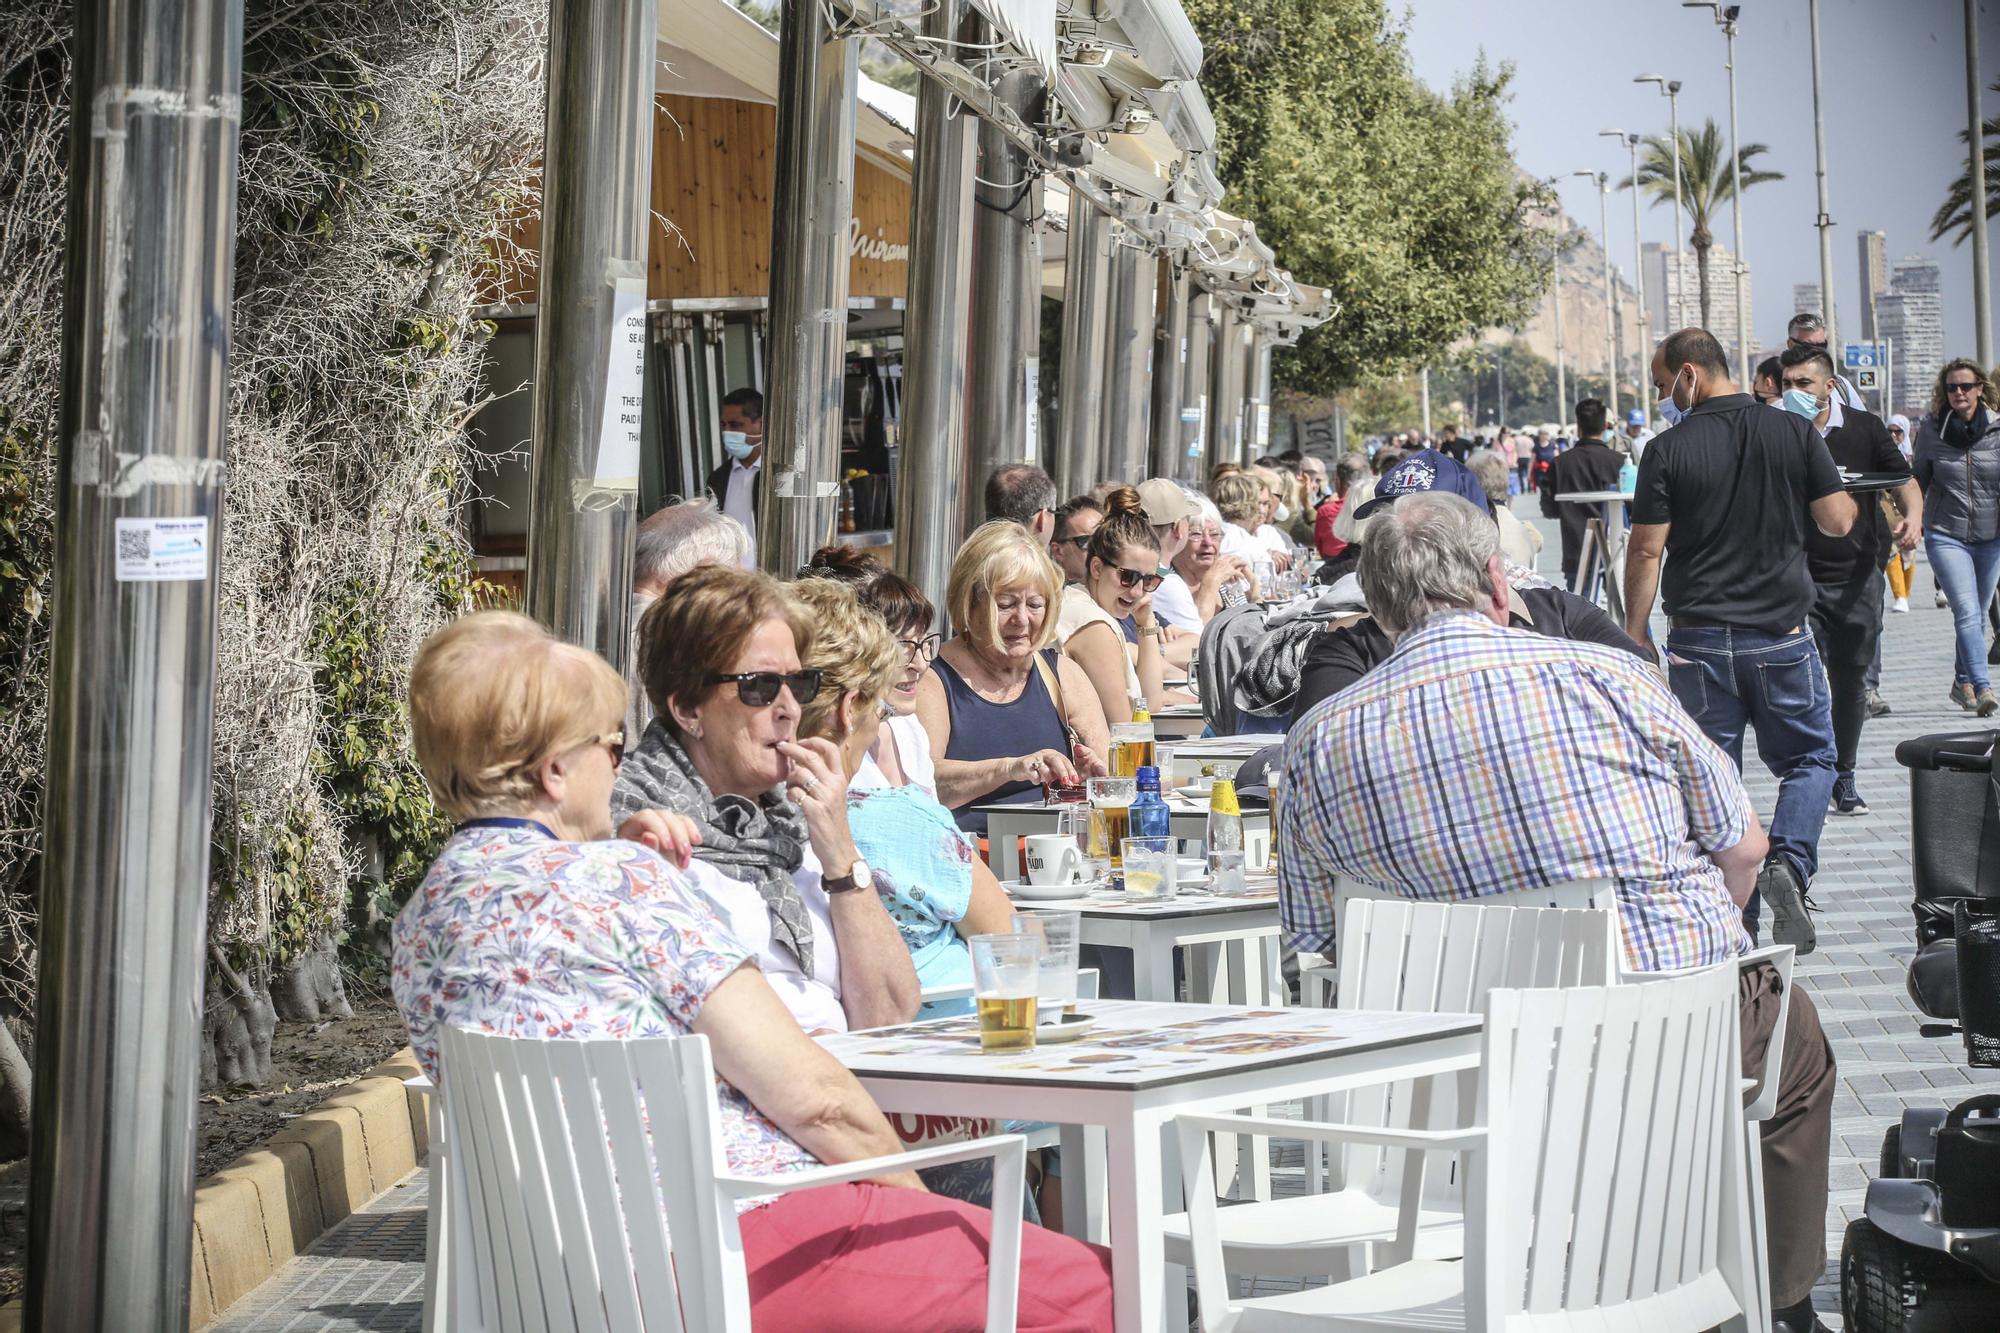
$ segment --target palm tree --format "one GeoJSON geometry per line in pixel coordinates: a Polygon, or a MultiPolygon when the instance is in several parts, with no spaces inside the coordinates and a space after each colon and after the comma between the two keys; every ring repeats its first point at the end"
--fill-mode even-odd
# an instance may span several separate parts
{"type": "MultiPolygon", "coordinates": [[[[1734,197],[1735,183],[1723,132],[1711,117],[1699,129],[1682,128],[1680,139],[1682,201],[1693,227],[1688,239],[1697,254],[1701,323],[1705,327],[1710,323],[1711,301],[1709,254],[1715,239],[1709,225],[1713,217],[1734,197]]],[[[1673,202],[1675,193],[1673,149],[1667,136],[1646,137],[1637,177],[1639,187],[1654,196],[1655,205],[1673,202]]],[[[1751,160],[1769,151],[1765,144],[1753,144],[1742,147],[1738,160],[1743,188],[1784,178],[1780,172],[1754,170],[1751,160]]],[[[1628,176],[1617,188],[1631,188],[1634,180],[1628,176]]]]}
{"type": "MultiPolygon", "coordinates": [[[[1949,188],[1946,200],[1934,215],[1930,240],[1939,240],[1952,232],[1955,245],[1963,244],[1970,235],[1972,227],[1970,203],[1971,198],[1970,165],[1969,159],[1966,168],[1949,188]]],[[[2000,215],[2000,116],[1983,121],[1982,128],[1987,196],[1986,212],[1989,219],[2000,215]]],[[[1961,129],[1958,135],[1960,142],[1969,146],[1969,133],[1961,129]]],[[[1989,91],[2000,92],[2000,82],[1990,86],[1989,91]]]]}

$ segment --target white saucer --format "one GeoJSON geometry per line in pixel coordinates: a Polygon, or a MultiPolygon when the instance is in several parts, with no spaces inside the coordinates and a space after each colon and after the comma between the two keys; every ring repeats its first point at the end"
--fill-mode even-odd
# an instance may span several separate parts
{"type": "Polygon", "coordinates": [[[1024,901],[1065,901],[1084,897],[1103,888],[1106,882],[1102,879],[1052,885],[1037,885],[1025,880],[1002,881],[1002,888],[1011,897],[1024,901]]]}
{"type": "Polygon", "coordinates": [[[1058,1022],[1037,1024],[1036,1039],[1038,1045],[1044,1043],[1061,1043],[1075,1040],[1093,1028],[1097,1020],[1093,1014],[1063,1015],[1058,1022]]]}

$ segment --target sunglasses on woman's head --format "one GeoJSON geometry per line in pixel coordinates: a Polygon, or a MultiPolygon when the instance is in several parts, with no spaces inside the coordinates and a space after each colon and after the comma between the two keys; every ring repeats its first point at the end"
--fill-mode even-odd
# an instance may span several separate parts
{"type": "Polygon", "coordinates": [[[622,729],[588,738],[582,745],[589,747],[604,746],[608,749],[614,771],[620,767],[626,751],[626,734],[622,729]]]}
{"type": "Polygon", "coordinates": [[[1146,592],[1153,592],[1163,581],[1163,576],[1155,572],[1148,572],[1117,567],[1115,571],[1121,587],[1129,589],[1142,584],[1146,592]]]}
{"type": "Polygon", "coordinates": [[[805,669],[795,673],[755,672],[715,674],[708,677],[708,683],[714,685],[735,682],[740,702],[752,707],[765,707],[774,703],[781,687],[789,689],[795,701],[802,706],[812,701],[820,690],[822,673],[819,669],[805,669]]]}

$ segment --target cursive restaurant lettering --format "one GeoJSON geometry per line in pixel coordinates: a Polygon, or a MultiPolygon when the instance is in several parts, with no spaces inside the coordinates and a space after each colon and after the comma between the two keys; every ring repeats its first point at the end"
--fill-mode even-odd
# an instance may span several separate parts
{"type": "Polygon", "coordinates": [[[911,248],[906,244],[892,242],[885,239],[881,227],[871,236],[862,234],[860,218],[851,218],[850,223],[850,256],[878,262],[893,263],[907,263],[911,248]]]}

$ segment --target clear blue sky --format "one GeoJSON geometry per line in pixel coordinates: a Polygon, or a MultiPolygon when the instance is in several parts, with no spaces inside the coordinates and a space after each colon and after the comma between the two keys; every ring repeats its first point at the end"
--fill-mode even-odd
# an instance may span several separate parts
{"type": "MultiPolygon", "coordinates": [[[[1629,155],[1599,129],[1665,134],[1669,107],[1655,86],[1630,82],[1640,72],[1679,78],[1682,127],[1711,116],[1727,132],[1725,40],[1706,10],[1683,9],[1678,0],[1408,0],[1410,50],[1418,77],[1442,89],[1483,53],[1516,66],[1512,116],[1517,160],[1534,176],[1555,176],[1571,218],[1595,231],[1600,216],[1595,184],[1566,174],[1573,170],[1611,171],[1614,185],[1627,174],[1629,155]]],[[[1927,254],[1941,263],[1947,356],[1972,353],[1971,245],[1928,241],[1930,218],[1965,161],[1955,134],[1966,126],[1962,0],[1820,0],[1835,283],[1843,341],[1859,335],[1860,295],[1856,232],[1883,229],[1890,263],[1910,253],[1927,254]]],[[[1743,142],[1769,146],[1759,163],[1787,178],[1746,190],[1745,249],[1753,271],[1754,328],[1764,346],[1777,345],[1792,309],[1792,284],[1819,280],[1808,0],[1744,0],[1737,43],[1739,116],[1743,142]]],[[[2000,0],[1980,0],[1981,86],[2000,82],[2000,0]]],[[[1634,252],[1629,198],[1613,194],[1611,256],[1630,276],[1634,252]]],[[[1645,240],[1670,241],[1670,204],[1642,214],[1645,240]]],[[[2000,114],[2000,94],[1983,93],[1982,115],[2000,114]]],[[[1731,243],[1726,209],[1713,226],[1722,245],[1731,243]]]]}

